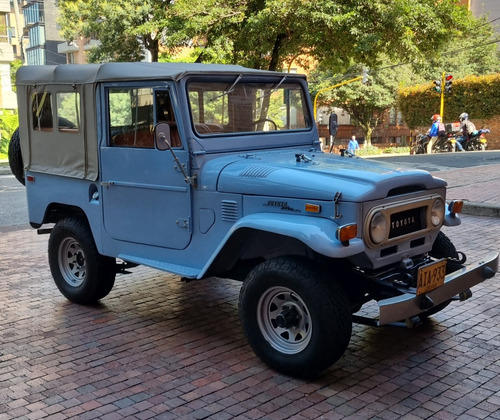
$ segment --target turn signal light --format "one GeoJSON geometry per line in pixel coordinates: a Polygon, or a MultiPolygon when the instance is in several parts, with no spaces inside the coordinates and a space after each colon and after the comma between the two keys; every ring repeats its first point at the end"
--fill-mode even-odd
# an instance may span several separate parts
{"type": "Polygon", "coordinates": [[[357,235],[357,224],[348,224],[350,225],[345,225],[338,228],[336,234],[337,239],[344,245],[348,245],[349,240],[354,239],[357,235]]]}
{"type": "Polygon", "coordinates": [[[305,206],[305,211],[307,212],[316,213],[320,213],[321,211],[321,206],[316,204],[310,204],[306,203],[305,206]]]}
{"type": "Polygon", "coordinates": [[[461,200],[453,200],[455,201],[451,201],[448,207],[448,210],[452,213],[461,213],[462,211],[463,205],[463,201],[461,200]]]}

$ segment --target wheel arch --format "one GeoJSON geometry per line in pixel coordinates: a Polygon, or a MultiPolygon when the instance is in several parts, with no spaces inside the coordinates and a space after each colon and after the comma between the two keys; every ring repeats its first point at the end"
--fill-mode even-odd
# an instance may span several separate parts
{"type": "Polygon", "coordinates": [[[305,216],[262,214],[255,214],[240,219],[226,236],[200,273],[198,278],[206,277],[212,275],[224,275],[228,277],[240,279],[256,265],[264,260],[280,256],[288,255],[301,256],[310,258],[321,255],[330,258],[345,258],[363,252],[364,245],[361,239],[355,238],[346,246],[340,243],[335,236],[339,225],[332,220],[305,216]]]}
{"type": "Polygon", "coordinates": [[[56,224],[59,220],[70,217],[75,217],[83,219],[90,225],[89,220],[86,214],[83,209],[77,206],[53,202],[47,206],[41,223],[31,222],[30,221],[30,225],[34,228],[38,228],[45,224],[56,224]]]}

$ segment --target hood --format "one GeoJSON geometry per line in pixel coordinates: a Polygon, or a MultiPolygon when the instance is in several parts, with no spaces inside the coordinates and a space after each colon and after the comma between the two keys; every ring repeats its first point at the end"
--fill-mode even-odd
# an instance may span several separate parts
{"type": "Polygon", "coordinates": [[[203,188],[227,193],[322,200],[331,200],[337,191],[342,192],[342,201],[360,202],[384,198],[388,196],[390,191],[396,189],[403,191],[425,190],[447,186],[446,182],[432,176],[426,171],[405,168],[360,158],[352,158],[318,152],[307,152],[303,150],[289,150],[269,151],[259,153],[213,159],[204,166],[201,175],[203,188]],[[213,182],[206,182],[211,178],[213,182]]]}

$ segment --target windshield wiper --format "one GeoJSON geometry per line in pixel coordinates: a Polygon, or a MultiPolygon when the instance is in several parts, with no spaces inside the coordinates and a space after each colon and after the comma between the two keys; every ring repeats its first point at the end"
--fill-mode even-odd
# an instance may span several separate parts
{"type": "Polygon", "coordinates": [[[280,81],[280,82],[275,85],[269,89],[269,90],[259,97],[256,99],[259,100],[275,92],[285,80],[286,80],[287,76],[284,76],[280,81]]]}
{"type": "Polygon", "coordinates": [[[216,100],[233,92],[234,90],[235,85],[239,82],[242,77],[241,73],[236,79],[233,84],[222,93],[219,95],[209,100],[212,102],[216,100]]]}

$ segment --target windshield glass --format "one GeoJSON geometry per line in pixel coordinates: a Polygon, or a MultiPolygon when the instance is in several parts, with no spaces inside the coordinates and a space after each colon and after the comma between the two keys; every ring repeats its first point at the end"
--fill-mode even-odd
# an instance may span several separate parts
{"type": "Polygon", "coordinates": [[[192,121],[195,131],[201,136],[219,135],[223,133],[241,133],[304,130],[310,129],[311,124],[303,89],[301,84],[286,80],[286,76],[275,82],[245,82],[240,75],[222,82],[210,82],[194,81],[188,84],[188,89],[192,121]]]}

